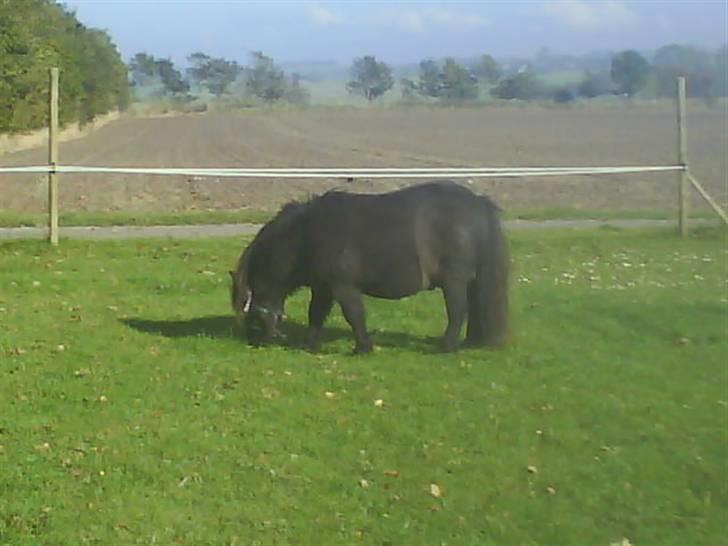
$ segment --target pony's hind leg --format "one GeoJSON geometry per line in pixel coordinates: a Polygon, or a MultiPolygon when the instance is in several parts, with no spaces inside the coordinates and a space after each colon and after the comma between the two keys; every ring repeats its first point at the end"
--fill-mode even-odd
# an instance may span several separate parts
{"type": "Polygon", "coordinates": [[[333,296],[329,287],[323,288],[312,288],[312,297],[309,305],[308,316],[309,324],[306,336],[306,345],[311,351],[316,351],[320,348],[322,328],[325,321],[329,314],[333,304],[333,296]]]}
{"type": "Polygon", "coordinates": [[[365,313],[361,292],[352,287],[346,286],[335,287],[333,292],[333,296],[340,305],[345,318],[352,329],[354,334],[356,343],[354,351],[357,354],[371,353],[373,346],[367,331],[365,313]]]}
{"type": "Polygon", "coordinates": [[[485,335],[483,327],[483,316],[484,310],[481,308],[482,302],[478,292],[478,287],[475,280],[469,283],[467,290],[468,308],[467,321],[467,325],[465,341],[466,346],[478,346],[483,344],[485,335]]]}
{"type": "Polygon", "coordinates": [[[459,347],[460,343],[459,339],[461,330],[466,317],[468,307],[467,300],[467,283],[456,279],[452,279],[443,283],[442,289],[446,306],[448,320],[448,324],[441,340],[441,347],[443,351],[450,352],[457,351],[459,347]]]}

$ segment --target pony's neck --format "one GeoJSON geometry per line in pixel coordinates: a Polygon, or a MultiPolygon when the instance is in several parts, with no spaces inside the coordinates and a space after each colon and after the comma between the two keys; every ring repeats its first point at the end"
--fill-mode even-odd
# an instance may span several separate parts
{"type": "Polygon", "coordinates": [[[269,255],[276,254],[275,264],[282,269],[275,273],[284,284],[284,290],[286,297],[302,286],[306,285],[305,271],[301,263],[303,249],[304,225],[310,204],[294,202],[285,206],[274,219],[261,232],[261,237],[256,250],[269,255]]]}

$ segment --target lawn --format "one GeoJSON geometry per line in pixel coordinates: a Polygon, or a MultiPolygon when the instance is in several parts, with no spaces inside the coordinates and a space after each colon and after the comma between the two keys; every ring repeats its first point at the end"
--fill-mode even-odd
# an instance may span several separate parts
{"type": "Polygon", "coordinates": [[[306,311],[306,292],[295,295],[288,304],[290,347],[248,348],[230,315],[227,272],[242,247],[238,240],[99,242],[63,241],[59,249],[30,241],[0,243],[0,544],[562,544],[707,545],[724,544],[728,505],[728,370],[727,232],[705,229],[682,241],[669,232],[605,230],[512,234],[514,340],[508,348],[468,350],[446,356],[433,351],[446,319],[439,293],[425,293],[401,302],[368,301],[369,323],[378,350],[368,357],[351,357],[352,338],[338,310],[331,319],[322,353],[314,355],[297,348],[306,311]]]}

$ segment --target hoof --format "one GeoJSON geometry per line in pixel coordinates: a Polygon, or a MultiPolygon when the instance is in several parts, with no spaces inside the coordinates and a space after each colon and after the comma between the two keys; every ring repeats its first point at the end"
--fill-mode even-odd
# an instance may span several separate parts
{"type": "Polygon", "coordinates": [[[355,355],[363,355],[372,353],[373,349],[373,345],[370,343],[366,343],[368,344],[357,344],[353,351],[355,355]]]}
{"type": "Polygon", "coordinates": [[[444,339],[440,341],[439,346],[440,352],[446,353],[450,353],[457,352],[460,348],[460,343],[458,340],[452,341],[444,339]]]}
{"type": "Polygon", "coordinates": [[[304,345],[306,350],[312,353],[318,353],[321,348],[321,344],[320,340],[314,339],[305,339],[304,345]]]}
{"type": "Polygon", "coordinates": [[[469,348],[473,348],[482,347],[486,344],[484,339],[480,338],[466,338],[463,344],[464,347],[469,348]]]}

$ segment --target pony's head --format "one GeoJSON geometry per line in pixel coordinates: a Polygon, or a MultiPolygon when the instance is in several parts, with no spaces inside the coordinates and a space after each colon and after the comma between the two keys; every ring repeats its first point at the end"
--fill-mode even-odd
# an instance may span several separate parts
{"type": "Polygon", "coordinates": [[[245,327],[248,340],[253,346],[270,342],[284,335],[278,330],[284,316],[284,301],[293,288],[291,284],[291,276],[295,263],[297,252],[295,245],[296,237],[292,237],[289,228],[297,229],[297,222],[306,205],[298,203],[290,203],[270,222],[264,226],[254,240],[241,255],[236,270],[231,272],[232,283],[231,290],[231,304],[238,320],[244,319],[245,327]]]}
{"type": "Polygon", "coordinates": [[[284,296],[276,286],[276,282],[270,282],[265,275],[257,275],[256,262],[251,259],[252,244],[243,254],[235,271],[230,271],[231,281],[231,305],[239,324],[244,321],[247,337],[251,344],[258,345],[269,342],[281,335],[278,328],[283,316],[283,306],[284,296]]]}
{"type": "Polygon", "coordinates": [[[251,294],[245,319],[245,325],[247,337],[250,344],[255,345],[265,344],[283,336],[279,329],[283,316],[284,301],[286,294],[278,283],[272,283],[263,276],[253,275],[251,279],[251,294]]]}

